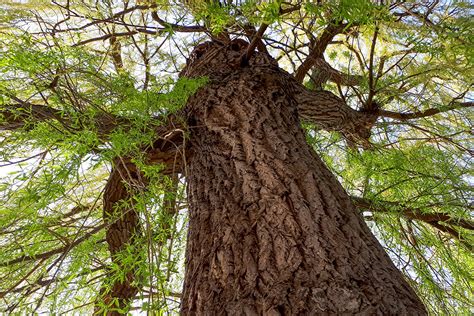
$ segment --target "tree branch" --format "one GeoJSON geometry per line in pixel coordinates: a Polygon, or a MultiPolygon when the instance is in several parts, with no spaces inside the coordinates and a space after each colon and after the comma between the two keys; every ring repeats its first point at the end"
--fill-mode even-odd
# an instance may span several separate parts
{"type": "MultiPolygon", "coordinates": [[[[33,282],[28,282],[28,285],[20,286],[22,287],[12,288],[6,291],[0,291],[0,298],[4,298],[7,294],[16,293],[20,293],[25,290],[30,291],[34,288],[39,288],[50,285],[50,284],[55,282],[70,281],[69,277],[56,277],[48,279],[43,279],[42,276],[33,282]]],[[[99,266],[94,268],[80,273],[74,276],[75,278],[87,275],[104,269],[104,266],[99,266]]]]}
{"type": "Polygon", "coordinates": [[[112,58],[115,69],[118,74],[121,70],[123,70],[123,64],[121,44],[120,40],[117,39],[117,37],[113,36],[109,38],[110,48],[110,55],[112,58]]]}
{"type": "Polygon", "coordinates": [[[110,288],[105,280],[100,291],[100,298],[95,307],[94,314],[108,314],[108,310],[116,308],[124,310],[139,290],[139,286],[137,283],[135,270],[123,263],[119,254],[129,246],[131,247],[129,251],[133,251],[134,256],[138,256],[140,252],[138,241],[141,235],[141,228],[139,215],[135,208],[133,197],[146,187],[146,180],[144,179],[136,166],[132,169],[129,165],[123,164],[119,157],[115,162],[104,190],[103,203],[104,204],[103,215],[104,224],[106,227],[106,240],[110,253],[112,262],[120,268],[120,272],[125,274],[125,278],[113,278],[114,281],[110,288]],[[107,311],[101,311],[101,302],[107,306],[107,311]]]}
{"type": "Polygon", "coordinates": [[[370,130],[374,123],[377,117],[367,112],[360,112],[353,109],[346,104],[346,102],[329,91],[317,91],[309,90],[299,84],[295,83],[294,86],[295,92],[293,95],[298,105],[298,113],[301,120],[315,124],[324,130],[341,132],[347,139],[351,141],[368,143],[368,139],[370,136],[370,130]]]}
{"type": "MultiPolygon", "coordinates": [[[[103,219],[106,224],[106,239],[113,263],[120,267],[121,273],[125,273],[125,278],[121,279],[113,278],[114,282],[109,289],[107,282],[104,283],[100,291],[101,295],[100,300],[96,303],[95,314],[102,314],[101,303],[105,303],[108,309],[126,309],[144,284],[137,282],[137,277],[135,267],[130,267],[122,262],[120,253],[128,247],[132,246],[126,251],[132,251],[133,256],[139,256],[141,250],[140,239],[142,232],[139,215],[135,207],[134,197],[147,187],[148,181],[142,174],[138,167],[130,161],[119,157],[115,160],[114,165],[106,186],[103,199],[104,203],[103,219]]],[[[167,188],[170,192],[164,198],[164,210],[170,217],[176,215],[176,195],[178,188],[178,176],[175,169],[171,176],[171,183],[167,188]]],[[[166,239],[172,236],[169,232],[171,225],[168,218],[161,228],[166,231],[166,239]]]]}
{"type": "Polygon", "coordinates": [[[78,245],[89,238],[93,235],[98,232],[105,227],[105,224],[102,224],[85,233],[82,237],[78,238],[70,244],[67,244],[62,247],[51,250],[40,254],[30,255],[24,255],[16,258],[9,261],[0,263],[0,267],[6,267],[14,264],[27,262],[37,260],[43,259],[47,259],[54,255],[63,253],[69,250],[78,245]]]}
{"type": "MultiPolygon", "coordinates": [[[[152,18],[162,26],[176,32],[183,32],[187,33],[192,32],[206,32],[208,31],[206,27],[197,25],[198,26],[185,26],[167,22],[160,18],[156,10],[155,10],[151,12],[151,14],[152,18]]],[[[150,7],[156,7],[156,5],[152,6],[150,7]]]]}
{"type": "Polygon", "coordinates": [[[44,121],[52,119],[60,122],[64,122],[61,111],[52,108],[47,106],[28,103],[18,99],[15,100],[20,104],[9,104],[3,105],[3,108],[0,112],[2,119],[0,122],[0,130],[14,130],[19,129],[30,123],[44,121]]]}
{"type": "MultiPolygon", "coordinates": [[[[241,61],[241,65],[245,65],[249,63],[248,62],[256,47],[260,50],[258,51],[269,54],[265,46],[262,41],[263,34],[269,25],[263,22],[257,32],[251,25],[244,27],[244,30],[249,36],[250,43],[245,52],[242,56],[241,61]]],[[[279,15],[281,15],[295,11],[300,9],[302,7],[299,5],[295,5],[291,7],[284,9],[280,6],[279,11],[279,15]]]]}
{"type": "Polygon", "coordinates": [[[263,23],[260,27],[259,29],[254,35],[251,41],[246,50],[242,55],[240,64],[243,65],[248,65],[248,63],[255,49],[258,45],[260,43],[261,45],[261,39],[264,33],[268,26],[268,24],[263,23]]]}
{"type": "Polygon", "coordinates": [[[359,75],[352,75],[344,73],[334,68],[323,58],[317,58],[314,63],[313,70],[310,76],[315,86],[319,87],[327,81],[330,81],[340,85],[349,86],[356,86],[360,84],[363,80],[363,76],[359,75]]]}
{"type": "MultiPolygon", "coordinates": [[[[253,25],[249,24],[245,25],[242,28],[246,35],[250,43],[251,42],[256,38],[256,35],[257,31],[253,25]]],[[[265,44],[263,42],[261,38],[262,37],[260,37],[256,44],[258,45],[256,46],[259,52],[267,54],[269,54],[265,44]]]]}
{"type": "Polygon", "coordinates": [[[474,106],[474,102],[452,102],[450,106],[442,108],[433,108],[426,110],[417,112],[403,113],[396,112],[379,109],[374,112],[379,116],[390,118],[401,121],[407,121],[407,120],[420,118],[432,116],[437,114],[446,112],[458,109],[472,107],[474,106]]]}
{"type": "MultiPolygon", "coordinates": [[[[62,111],[48,106],[30,103],[13,96],[8,97],[19,103],[15,104],[5,104],[0,112],[1,117],[0,124],[0,131],[5,130],[13,131],[34,124],[50,120],[54,120],[58,122],[68,130],[74,130],[73,119],[62,111]]],[[[104,113],[95,117],[95,122],[98,133],[103,137],[107,135],[115,128],[119,125],[126,123],[125,119],[117,117],[108,113],[104,113]]]]}
{"type": "MultiPolygon", "coordinates": [[[[176,121],[175,116],[169,116],[163,124],[156,127],[156,140],[152,145],[142,149],[147,154],[147,163],[154,164],[162,164],[164,167],[162,173],[168,175],[181,172],[184,165],[184,140],[185,128],[182,123],[176,121]]],[[[79,130],[72,128],[73,120],[70,116],[59,110],[43,105],[29,103],[12,96],[11,98],[20,103],[17,104],[4,105],[2,110],[0,110],[0,131],[12,131],[41,122],[52,120],[58,121],[68,130],[74,133],[79,130]]],[[[117,126],[130,124],[127,120],[108,113],[104,113],[95,117],[95,127],[103,142],[107,141],[109,135],[117,126]]],[[[125,163],[132,163],[124,159],[125,163]]]]}
{"type": "MultiPolygon", "coordinates": [[[[122,32],[114,33],[110,34],[106,34],[102,36],[96,37],[81,41],[72,45],[74,47],[84,45],[92,42],[99,41],[104,41],[111,38],[115,38],[125,36],[129,36],[134,35],[139,33],[139,31],[134,30],[136,31],[122,32]]],[[[156,34],[155,32],[151,31],[147,31],[144,33],[151,34],[156,34]]]]}
{"type": "Polygon", "coordinates": [[[372,110],[376,108],[376,104],[373,104],[373,100],[375,95],[375,86],[376,80],[374,77],[374,57],[376,44],[379,32],[379,28],[376,23],[372,39],[369,56],[368,75],[369,75],[368,79],[369,91],[366,103],[364,105],[364,109],[368,110],[372,110]]]}
{"type": "MultiPolygon", "coordinates": [[[[425,213],[420,209],[405,207],[400,212],[401,215],[408,219],[422,221],[431,225],[441,230],[439,225],[451,225],[460,227],[469,230],[474,230],[474,222],[469,220],[453,218],[450,214],[442,212],[425,213]]],[[[351,198],[354,204],[357,208],[367,210],[373,212],[378,212],[389,213],[393,211],[389,207],[374,203],[368,199],[352,196],[351,198]]],[[[402,205],[394,202],[384,201],[383,203],[387,205],[399,207],[402,205]]],[[[459,237],[458,233],[457,237],[459,237]]]]}
{"type": "Polygon", "coordinates": [[[332,40],[335,36],[343,31],[349,24],[344,23],[338,24],[333,22],[328,24],[326,28],[323,31],[320,37],[316,40],[314,44],[311,48],[309,55],[300,66],[299,66],[294,75],[297,81],[301,83],[303,82],[304,78],[309,71],[315,64],[318,59],[323,58],[324,52],[332,40]]]}

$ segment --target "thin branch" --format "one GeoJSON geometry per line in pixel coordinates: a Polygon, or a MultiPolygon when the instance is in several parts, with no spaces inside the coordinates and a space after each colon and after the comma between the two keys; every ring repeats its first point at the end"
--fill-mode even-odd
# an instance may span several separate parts
{"type": "Polygon", "coordinates": [[[31,291],[32,288],[36,288],[36,287],[40,288],[48,285],[52,283],[66,281],[64,280],[71,281],[75,279],[75,278],[87,275],[104,269],[104,266],[100,266],[89,270],[87,270],[76,275],[75,275],[73,279],[70,279],[70,276],[59,278],[58,277],[47,279],[40,278],[35,281],[30,283],[27,285],[16,288],[12,288],[6,291],[1,291],[0,294],[0,298],[3,297],[8,294],[15,293],[20,293],[25,290],[31,291]]]}
{"type": "Polygon", "coordinates": [[[16,258],[9,261],[0,263],[0,267],[6,267],[15,264],[44,259],[48,259],[54,255],[63,253],[68,250],[78,245],[92,236],[96,233],[103,229],[107,224],[101,224],[74,241],[62,247],[51,250],[40,254],[30,255],[24,255],[16,258]]]}
{"type": "Polygon", "coordinates": [[[363,198],[352,196],[351,198],[355,206],[361,209],[368,210],[372,212],[379,212],[388,213],[393,211],[388,207],[391,206],[402,207],[402,209],[399,213],[405,217],[405,218],[413,220],[418,220],[430,224],[442,222],[442,223],[451,225],[461,227],[468,230],[474,230],[474,222],[470,220],[454,218],[454,217],[447,213],[441,212],[436,212],[426,213],[421,210],[416,208],[405,207],[398,203],[387,201],[383,201],[382,205],[378,203],[376,204],[369,200],[363,198]]]}
{"type": "Polygon", "coordinates": [[[372,40],[371,49],[370,47],[369,64],[368,74],[369,76],[368,80],[369,86],[369,94],[364,108],[367,110],[371,110],[375,108],[376,108],[376,103],[372,102],[375,95],[375,91],[374,70],[374,57],[376,44],[379,32],[379,27],[377,26],[376,25],[372,40]]]}
{"type": "Polygon", "coordinates": [[[156,35],[156,32],[145,30],[140,31],[135,30],[137,31],[122,32],[118,33],[106,34],[102,36],[88,39],[86,40],[81,41],[72,45],[74,47],[84,45],[93,42],[100,41],[104,41],[111,38],[114,38],[126,36],[131,36],[139,33],[141,32],[143,33],[156,35]]]}
{"type": "MultiPolygon", "coordinates": [[[[156,10],[151,12],[151,14],[152,18],[162,26],[167,29],[169,29],[175,32],[183,32],[187,33],[191,32],[206,32],[208,31],[206,27],[197,25],[195,26],[185,26],[172,23],[165,21],[159,17],[159,16],[156,10]]],[[[152,7],[156,7],[156,4],[155,6],[152,7]]]]}
{"type": "Polygon", "coordinates": [[[244,53],[241,57],[240,65],[248,65],[248,63],[255,49],[259,44],[260,43],[261,45],[261,40],[264,33],[268,26],[268,24],[263,23],[260,27],[258,31],[255,33],[251,42],[244,53]]]}
{"type": "Polygon", "coordinates": [[[406,113],[402,113],[390,111],[379,109],[374,112],[379,116],[390,118],[401,121],[406,121],[408,120],[420,118],[432,116],[437,114],[446,112],[458,109],[465,108],[474,107],[474,102],[455,102],[450,104],[451,106],[439,108],[433,108],[422,111],[406,113]]]}

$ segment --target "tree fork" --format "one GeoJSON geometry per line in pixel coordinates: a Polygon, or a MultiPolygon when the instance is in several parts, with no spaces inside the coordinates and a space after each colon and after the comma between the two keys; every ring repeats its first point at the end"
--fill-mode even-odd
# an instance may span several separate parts
{"type": "Polygon", "coordinates": [[[188,101],[187,110],[191,133],[188,166],[189,229],[186,256],[186,268],[182,307],[182,315],[294,315],[301,314],[426,315],[425,307],[397,269],[353,206],[348,195],[320,159],[307,144],[299,122],[296,99],[288,87],[288,81],[278,68],[252,65],[243,69],[234,69],[233,59],[235,47],[231,45],[193,59],[183,72],[187,76],[202,75],[204,67],[214,72],[206,74],[211,78],[211,84],[201,89],[188,101]]]}

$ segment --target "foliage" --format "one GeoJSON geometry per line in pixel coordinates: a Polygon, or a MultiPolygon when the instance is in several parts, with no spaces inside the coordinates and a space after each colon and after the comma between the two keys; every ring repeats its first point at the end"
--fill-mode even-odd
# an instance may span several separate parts
{"type": "MultiPolygon", "coordinates": [[[[295,74],[327,30],[342,25],[326,44],[322,58],[331,65],[333,73],[317,83],[310,72],[305,78],[306,86],[334,92],[355,110],[379,115],[372,129],[369,147],[351,143],[338,133],[322,131],[315,125],[305,125],[308,140],[354,198],[354,202],[394,261],[410,280],[433,314],[466,315],[472,313],[474,280],[472,201],[472,86],[474,72],[472,4],[462,1],[440,1],[429,3],[405,2],[381,5],[374,1],[200,1],[81,1],[66,2],[24,1],[20,3],[0,3],[0,246],[1,312],[37,313],[42,312],[67,313],[92,311],[100,289],[110,290],[115,282],[126,278],[127,269],[135,271],[141,290],[131,308],[158,313],[176,313],[178,309],[184,262],[183,258],[186,230],[185,173],[177,179],[164,175],[163,166],[150,163],[145,152],[156,145],[157,135],[172,116],[181,125],[184,121],[180,111],[187,99],[206,83],[206,79],[176,79],[194,45],[207,38],[226,35],[245,38],[268,23],[262,42],[285,70],[295,74]],[[143,233],[138,241],[119,253],[119,266],[111,260],[105,239],[106,226],[103,222],[103,189],[112,165],[118,157],[132,161],[148,181],[146,188],[128,187],[136,193],[117,208],[134,207],[139,214],[143,233]],[[177,212],[170,212],[170,202],[177,212]]],[[[185,129],[175,128],[185,135],[185,129]]]]}

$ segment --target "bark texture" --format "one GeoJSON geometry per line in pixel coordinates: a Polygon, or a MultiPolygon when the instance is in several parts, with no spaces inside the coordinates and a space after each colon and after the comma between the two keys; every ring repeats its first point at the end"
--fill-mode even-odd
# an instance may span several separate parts
{"type": "Polygon", "coordinates": [[[192,58],[182,75],[190,76],[202,74],[206,66],[212,83],[203,88],[188,101],[187,110],[191,134],[190,143],[191,150],[187,156],[188,170],[188,193],[190,217],[182,311],[184,315],[426,315],[425,308],[356,211],[348,196],[332,174],[307,144],[299,123],[297,98],[285,74],[273,64],[251,59],[249,67],[239,68],[234,59],[238,50],[245,51],[244,43],[239,42],[223,47],[209,47],[192,58]]]}
{"type": "MultiPolygon", "coordinates": [[[[139,249],[137,242],[141,236],[141,228],[138,213],[134,206],[133,199],[134,195],[145,189],[148,181],[143,176],[135,164],[128,157],[120,157],[115,159],[113,167],[106,185],[103,197],[104,204],[103,209],[103,217],[106,230],[106,240],[110,253],[112,262],[125,271],[125,277],[123,281],[117,281],[110,285],[107,279],[102,286],[95,310],[95,314],[104,315],[103,307],[107,305],[105,315],[122,315],[130,305],[140,289],[135,269],[123,265],[120,258],[120,252],[130,245],[135,247],[127,250],[133,250],[136,257],[140,256],[139,249]]],[[[174,117],[170,116],[164,124],[158,127],[156,133],[157,137],[154,143],[150,146],[142,149],[146,156],[146,162],[150,164],[159,164],[163,167],[161,171],[163,175],[169,176],[171,180],[170,191],[176,193],[178,184],[178,173],[183,171],[184,144],[182,127],[180,123],[174,121],[174,117]]],[[[164,207],[169,215],[173,216],[176,212],[175,203],[176,205],[175,195],[171,193],[171,198],[164,200],[164,207]]],[[[165,224],[161,229],[168,230],[170,224],[165,224]]]]}
{"type": "Polygon", "coordinates": [[[376,115],[366,112],[357,111],[348,106],[343,100],[332,93],[328,91],[315,91],[309,90],[290,79],[291,85],[291,94],[297,103],[298,115],[301,120],[315,124],[321,128],[328,131],[335,131],[339,132],[348,140],[352,142],[365,144],[369,142],[370,132],[377,118],[376,115]]]}
{"type": "MultiPolygon", "coordinates": [[[[370,136],[370,131],[377,118],[376,114],[365,111],[357,111],[348,106],[345,101],[328,91],[307,89],[292,76],[279,68],[277,62],[265,53],[255,52],[249,62],[249,67],[263,67],[276,70],[280,81],[286,92],[290,97],[295,99],[299,118],[303,121],[314,124],[327,131],[338,131],[349,141],[363,144],[367,143],[370,136]]],[[[198,45],[191,55],[186,66],[181,73],[182,76],[192,77],[207,76],[217,82],[241,68],[241,62],[240,58],[242,51],[246,51],[247,43],[241,40],[234,40],[225,48],[209,42],[198,45]]]]}
{"type": "Polygon", "coordinates": [[[139,216],[133,206],[132,198],[134,186],[143,187],[144,181],[138,171],[130,165],[128,165],[117,159],[108,180],[104,193],[104,207],[103,216],[106,227],[106,240],[111,256],[111,260],[125,271],[125,277],[123,281],[117,280],[111,286],[106,282],[102,287],[100,293],[99,304],[96,305],[95,314],[100,315],[104,315],[101,306],[103,304],[107,306],[105,314],[109,316],[120,315],[124,313],[120,311],[125,311],[139,291],[139,289],[135,283],[136,279],[135,271],[123,265],[119,255],[128,245],[134,245],[137,239],[140,235],[140,227],[139,216]]]}

